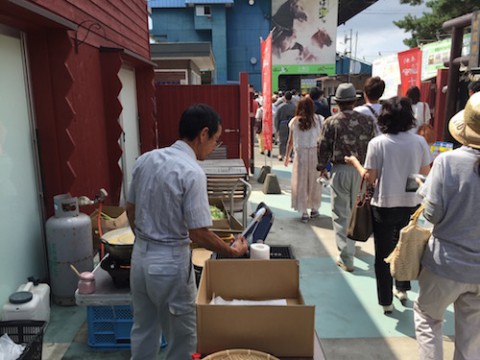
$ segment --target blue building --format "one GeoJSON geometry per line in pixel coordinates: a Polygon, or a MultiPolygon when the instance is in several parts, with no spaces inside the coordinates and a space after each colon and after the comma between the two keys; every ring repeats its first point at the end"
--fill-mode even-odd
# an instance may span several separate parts
{"type": "MultiPolygon", "coordinates": [[[[272,0],[149,0],[148,4],[151,11],[151,37],[154,43],[150,45],[152,49],[152,60],[163,61],[167,68],[174,69],[175,65],[170,61],[182,59],[186,60],[196,58],[204,61],[191,61],[187,66],[186,73],[191,73],[190,79],[185,79],[185,83],[196,83],[191,79],[199,76],[211,83],[221,84],[238,81],[239,72],[249,72],[249,82],[257,89],[261,89],[261,72],[260,37],[266,38],[272,26],[272,0]],[[202,43],[207,45],[202,52],[193,54],[191,50],[191,43],[202,43]],[[169,50],[172,44],[176,44],[176,54],[169,50]]],[[[338,17],[338,23],[344,22],[373,3],[371,0],[359,0],[354,2],[343,0],[339,0],[338,17]]],[[[312,78],[326,74],[315,74],[312,78]]]]}

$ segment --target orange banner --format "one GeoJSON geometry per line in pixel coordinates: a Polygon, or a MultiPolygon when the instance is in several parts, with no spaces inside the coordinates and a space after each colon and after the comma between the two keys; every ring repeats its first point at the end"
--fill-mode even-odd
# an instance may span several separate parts
{"type": "Polygon", "coordinates": [[[262,64],[262,85],[263,107],[262,134],[263,136],[263,142],[265,150],[272,150],[272,35],[270,34],[264,42],[261,38],[262,64]]]}
{"type": "Polygon", "coordinates": [[[414,48],[398,53],[398,58],[401,78],[402,96],[405,96],[408,89],[413,86],[418,86],[420,89],[421,83],[421,77],[422,55],[420,48],[414,48]]]}

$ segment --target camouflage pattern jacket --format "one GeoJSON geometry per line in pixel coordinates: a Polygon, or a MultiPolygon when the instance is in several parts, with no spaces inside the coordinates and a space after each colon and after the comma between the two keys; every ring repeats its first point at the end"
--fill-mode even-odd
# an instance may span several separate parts
{"type": "Polygon", "coordinates": [[[344,157],[353,155],[357,157],[362,165],[365,160],[368,143],[376,134],[376,130],[374,122],[371,117],[359,113],[352,110],[346,110],[330,117],[326,119],[323,125],[321,133],[317,156],[318,160],[317,170],[321,171],[326,168],[329,160],[334,164],[345,164],[344,157]]]}

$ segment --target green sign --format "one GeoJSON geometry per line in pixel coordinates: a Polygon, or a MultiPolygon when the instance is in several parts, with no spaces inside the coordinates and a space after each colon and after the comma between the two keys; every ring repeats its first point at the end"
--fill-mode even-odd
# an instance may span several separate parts
{"type": "Polygon", "coordinates": [[[336,67],[335,69],[335,64],[317,64],[313,65],[276,65],[272,66],[272,91],[278,91],[278,80],[280,75],[298,75],[298,76],[315,74],[319,75],[323,74],[330,75],[335,75],[336,67]]]}

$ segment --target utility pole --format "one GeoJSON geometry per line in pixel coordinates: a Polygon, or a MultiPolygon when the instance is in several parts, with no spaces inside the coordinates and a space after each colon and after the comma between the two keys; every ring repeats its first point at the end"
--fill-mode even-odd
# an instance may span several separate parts
{"type": "Polygon", "coordinates": [[[349,58],[348,69],[347,78],[347,82],[350,82],[350,73],[352,57],[352,29],[350,29],[350,34],[349,38],[345,33],[345,37],[344,42],[346,46],[347,44],[347,40],[349,43],[349,51],[347,52],[345,47],[344,55],[347,55],[348,53],[349,58]]]}

